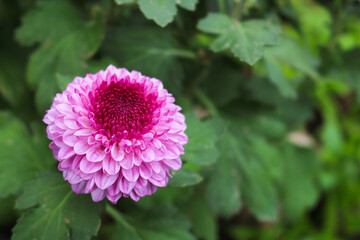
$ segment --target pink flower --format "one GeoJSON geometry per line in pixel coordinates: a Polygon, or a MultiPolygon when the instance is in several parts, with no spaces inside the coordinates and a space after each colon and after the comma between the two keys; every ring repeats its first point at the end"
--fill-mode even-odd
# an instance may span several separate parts
{"type": "Polygon", "coordinates": [[[104,71],[102,70],[95,74],[87,74],[84,78],[76,77],[62,94],[57,94],[51,107],[47,112],[43,120],[47,125],[48,138],[53,141],[49,145],[53,152],[54,156],[59,162],[58,169],[63,172],[64,179],[71,183],[73,191],[77,193],[91,193],[93,201],[100,201],[106,196],[111,202],[116,203],[120,197],[130,197],[136,201],[141,197],[153,194],[160,187],[165,187],[170,176],[169,169],[177,170],[181,168],[182,164],[180,157],[184,152],[184,146],[188,140],[184,132],[186,128],[184,116],[179,112],[181,108],[174,104],[175,99],[163,86],[160,80],[143,76],[138,72],[134,71],[130,73],[124,68],[118,69],[111,65],[104,71]]]}

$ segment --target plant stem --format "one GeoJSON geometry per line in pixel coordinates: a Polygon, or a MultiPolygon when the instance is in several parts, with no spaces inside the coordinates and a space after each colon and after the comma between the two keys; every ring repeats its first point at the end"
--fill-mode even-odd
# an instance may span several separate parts
{"type": "Polygon", "coordinates": [[[242,16],[244,9],[245,4],[245,0],[234,0],[235,4],[235,6],[231,14],[232,18],[236,20],[240,20],[242,16]]]}
{"type": "Polygon", "coordinates": [[[221,13],[225,13],[226,15],[226,8],[224,0],[217,0],[219,9],[221,13]]]}
{"type": "Polygon", "coordinates": [[[120,223],[128,229],[132,231],[135,231],[134,227],[127,222],[119,211],[115,208],[109,204],[106,204],[106,211],[115,221],[120,223]]]}
{"type": "Polygon", "coordinates": [[[195,93],[200,102],[204,104],[207,109],[211,114],[214,117],[220,117],[220,115],[216,107],[212,102],[206,95],[202,90],[196,88],[195,93]]]}

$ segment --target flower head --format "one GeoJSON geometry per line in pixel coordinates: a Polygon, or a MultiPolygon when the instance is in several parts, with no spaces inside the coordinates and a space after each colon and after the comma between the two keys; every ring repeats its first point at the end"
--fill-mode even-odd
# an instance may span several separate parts
{"type": "Polygon", "coordinates": [[[102,70],[95,74],[87,74],[85,78],[77,77],[70,83],[62,94],[57,94],[51,107],[47,112],[43,121],[48,124],[47,129],[48,138],[53,141],[49,145],[53,152],[54,156],[59,162],[58,169],[63,172],[64,179],[71,183],[73,191],[77,193],[90,193],[94,201],[100,201],[106,196],[111,202],[116,203],[120,197],[130,197],[136,201],[141,197],[153,194],[160,187],[166,186],[170,176],[169,169],[178,170],[182,165],[180,155],[184,153],[183,145],[187,143],[188,139],[184,132],[186,128],[184,116],[179,112],[181,108],[174,104],[175,99],[167,91],[159,80],[143,76],[138,72],[134,71],[130,73],[124,68],[118,69],[111,65],[104,71],[102,70]]]}

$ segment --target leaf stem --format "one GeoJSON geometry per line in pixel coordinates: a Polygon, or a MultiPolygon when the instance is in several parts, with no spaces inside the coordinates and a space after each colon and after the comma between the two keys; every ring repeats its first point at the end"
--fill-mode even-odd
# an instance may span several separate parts
{"type": "Polygon", "coordinates": [[[127,228],[132,231],[135,231],[134,227],[128,223],[120,212],[115,208],[109,204],[106,204],[106,211],[115,221],[120,223],[127,228]]]}
{"type": "Polygon", "coordinates": [[[224,0],[217,0],[218,5],[220,12],[226,14],[226,8],[224,0]]]}
{"type": "Polygon", "coordinates": [[[232,18],[236,20],[240,20],[242,16],[244,9],[245,4],[246,6],[246,0],[234,0],[235,4],[235,6],[231,14],[232,18]]]}
{"type": "Polygon", "coordinates": [[[220,115],[216,107],[212,102],[206,95],[202,90],[198,89],[196,89],[195,92],[196,95],[199,100],[207,109],[211,114],[214,117],[220,117],[220,115]]]}

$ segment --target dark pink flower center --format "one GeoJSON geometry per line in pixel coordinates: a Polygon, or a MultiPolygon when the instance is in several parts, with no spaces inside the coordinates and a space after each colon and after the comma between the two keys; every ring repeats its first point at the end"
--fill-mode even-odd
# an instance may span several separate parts
{"type": "Polygon", "coordinates": [[[92,99],[93,115],[93,119],[96,125],[96,129],[102,134],[106,135],[109,139],[116,137],[117,139],[126,138],[137,138],[143,133],[149,130],[149,127],[154,124],[153,113],[159,107],[156,101],[157,95],[152,93],[148,94],[144,94],[144,86],[137,83],[129,83],[129,81],[125,79],[119,80],[121,81],[108,83],[104,82],[96,89],[92,99]]]}

